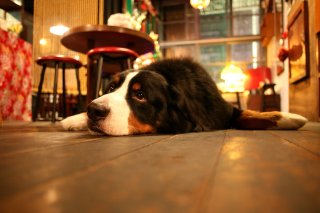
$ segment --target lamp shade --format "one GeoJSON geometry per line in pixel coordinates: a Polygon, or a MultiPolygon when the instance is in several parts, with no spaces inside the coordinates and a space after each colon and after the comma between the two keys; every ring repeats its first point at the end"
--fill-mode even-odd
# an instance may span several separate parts
{"type": "Polygon", "coordinates": [[[232,81],[241,80],[244,76],[243,72],[242,71],[239,67],[232,65],[226,67],[222,70],[221,75],[221,79],[222,79],[226,81],[232,81]]]}
{"type": "Polygon", "coordinates": [[[205,8],[209,5],[210,1],[211,0],[190,0],[190,2],[191,6],[195,8],[196,9],[201,9],[205,8]]]}
{"type": "Polygon", "coordinates": [[[251,90],[258,89],[260,85],[260,82],[264,82],[263,83],[267,82],[271,83],[271,72],[270,68],[266,67],[258,67],[260,68],[252,69],[251,69],[244,71],[245,76],[244,83],[244,89],[247,90],[251,90]]]}

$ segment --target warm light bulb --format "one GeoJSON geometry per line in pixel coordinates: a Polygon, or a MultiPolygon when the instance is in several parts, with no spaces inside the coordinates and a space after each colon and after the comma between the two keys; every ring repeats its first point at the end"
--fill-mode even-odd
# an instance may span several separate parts
{"type": "Polygon", "coordinates": [[[191,6],[195,8],[196,9],[201,9],[205,8],[209,5],[210,1],[211,0],[190,0],[190,2],[191,6]]]}
{"type": "Polygon", "coordinates": [[[50,32],[56,35],[63,35],[67,30],[68,32],[69,28],[64,26],[59,25],[61,26],[56,26],[50,27],[50,32]]]}
{"type": "Polygon", "coordinates": [[[46,40],[45,39],[41,39],[40,42],[41,45],[45,45],[46,44],[46,40]]]}

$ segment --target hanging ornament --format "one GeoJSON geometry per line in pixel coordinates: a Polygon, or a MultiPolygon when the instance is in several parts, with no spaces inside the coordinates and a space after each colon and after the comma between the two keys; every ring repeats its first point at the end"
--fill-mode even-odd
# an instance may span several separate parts
{"type": "Polygon", "coordinates": [[[288,58],[289,51],[283,46],[281,46],[278,51],[278,57],[280,61],[282,61],[286,60],[287,56],[288,58]]]}

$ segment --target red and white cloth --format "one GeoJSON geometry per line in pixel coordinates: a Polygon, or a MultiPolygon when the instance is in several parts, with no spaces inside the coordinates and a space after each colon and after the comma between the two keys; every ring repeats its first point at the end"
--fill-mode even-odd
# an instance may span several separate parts
{"type": "Polygon", "coordinates": [[[0,29],[0,107],[3,120],[24,120],[31,121],[31,112],[32,104],[31,93],[32,85],[31,76],[32,46],[28,43],[11,33],[9,33],[0,29]]]}

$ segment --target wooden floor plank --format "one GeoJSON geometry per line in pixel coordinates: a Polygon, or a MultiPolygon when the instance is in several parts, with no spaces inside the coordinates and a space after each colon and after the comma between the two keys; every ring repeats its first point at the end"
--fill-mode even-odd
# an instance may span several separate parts
{"type": "MultiPolygon", "coordinates": [[[[24,153],[17,155],[6,155],[0,156],[0,199],[28,189],[37,185],[38,184],[71,174],[79,170],[85,169],[96,164],[107,161],[121,155],[151,144],[159,140],[170,137],[171,136],[159,135],[153,135],[145,136],[115,137],[110,137],[102,136],[93,142],[92,140],[82,143],[77,143],[66,146],[62,146],[30,152],[24,153]]],[[[43,140],[43,143],[50,143],[50,141],[43,140]]],[[[55,133],[58,139],[60,134],[61,133],[55,133]]],[[[37,137],[34,137],[34,140],[42,140],[37,137]]],[[[75,138],[72,140],[80,140],[75,138]]]]}
{"type": "Polygon", "coordinates": [[[280,212],[319,212],[320,206],[320,158],[316,155],[309,152],[285,140],[275,136],[267,131],[250,131],[228,130],[214,179],[214,185],[205,198],[199,212],[280,212]]]}
{"type": "Polygon", "coordinates": [[[319,134],[320,134],[320,123],[318,122],[308,122],[301,128],[299,129],[301,130],[305,130],[319,134]]]}
{"type": "Polygon", "coordinates": [[[15,155],[44,149],[48,149],[56,147],[79,143],[89,141],[93,141],[99,139],[99,137],[90,135],[88,132],[71,132],[61,131],[61,132],[46,130],[48,131],[38,132],[30,131],[32,132],[21,133],[17,132],[8,134],[1,135],[0,144],[0,156],[4,156],[15,155]]]}
{"type": "MultiPolygon", "coordinates": [[[[49,212],[53,211],[72,212],[183,212],[191,212],[196,210],[208,185],[218,157],[225,137],[225,131],[217,131],[215,132],[182,134],[136,151],[100,165],[96,165],[73,174],[49,182],[45,182],[28,190],[7,198],[0,200],[0,207],[4,210],[10,209],[11,212],[36,212],[42,208],[49,212]]],[[[95,152],[87,147],[87,156],[82,156],[83,160],[89,160],[95,152]]],[[[99,146],[100,155],[104,152],[112,152],[112,146],[103,148],[99,146]]],[[[125,147],[135,143],[130,136],[127,142],[120,145],[125,147]]],[[[119,142],[115,137],[114,146],[118,146],[119,142]]],[[[68,163],[60,161],[55,164],[68,163]]]]}
{"type": "Polygon", "coordinates": [[[272,131],[272,134],[276,135],[284,139],[301,147],[311,152],[320,156],[320,134],[307,131],[272,131]]]}
{"type": "Polygon", "coordinates": [[[77,132],[70,132],[64,131],[59,122],[54,124],[50,122],[25,122],[9,121],[5,121],[3,126],[0,130],[0,156],[5,155],[11,155],[23,153],[37,150],[41,149],[50,148],[58,146],[68,145],[74,143],[80,143],[84,141],[97,139],[97,137],[90,135],[87,131],[77,132]]]}

